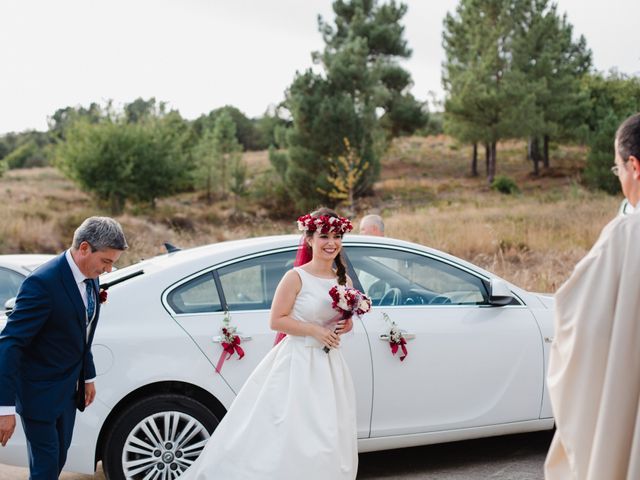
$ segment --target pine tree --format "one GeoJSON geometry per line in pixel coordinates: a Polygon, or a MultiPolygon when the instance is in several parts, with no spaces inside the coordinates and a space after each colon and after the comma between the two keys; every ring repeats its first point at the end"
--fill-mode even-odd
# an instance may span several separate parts
{"type": "Polygon", "coordinates": [[[232,176],[237,175],[240,170],[242,147],[236,137],[236,127],[231,115],[224,111],[216,117],[213,130],[206,131],[195,149],[196,162],[197,168],[195,173],[197,182],[206,189],[208,203],[213,200],[213,193],[217,193],[220,197],[224,197],[232,184],[232,176]]]}
{"type": "Polygon", "coordinates": [[[287,93],[286,104],[294,120],[287,136],[287,157],[284,181],[298,208],[306,210],[321,203],[334,204],[335,200],[322,193],[331,191],[329,158],[337,158],[346,154],[343,138],[347,138],[361,162],[358,168],[368,165],[354,190],[354,195],[361,195],[368,191],[379,174],[381,155],[390,136],[411,132],[425,123],[426,116],[421,105],[407,92],[411,85],[410,75],[398,65],[397,58],[407,58],[411,53],[403,37],[404,29],[400,22],[406,11],[406,6],[392,2],[379,6],[375,0],[336,1],[333,4],[336,25],[330,25],[320,18],[319,27],[326,45],[322,53],[314,53],[314,59],[323,69],[322,75],[309,70],[296,76],[287,93]],[[383,112],[380,119],[377,112],[383,112]]]}
{"type": "Polygon", "coordinates": [[[556,4],[550,4],[548,0],[520,0],[519,7],[521,13],[514,32],[513,67],[524,73],[529,89],[535,93],[536,118],[529,122],[530,148],[531,158],[534,164],[534,172],[538,173],[538,161],[543,160],[545,168],[549,166],[549,143],[552,138],[564,140],[577,140],[584,132],[585,117],[588,109],[588,98],[580,86],[582,76],[587,73],[591,65],[591,53],[586,46],[586,40],[581,36],[577,41],[573,41],[573,29],[566,16],[558,16],[556,4]]]}
{"type": "Polygon", "coordinates": [[[501,139],[522,136],[535,115],[535,94],[528,89],[523,73],[513,68],[511,60],[515,25],[521,13],[512,0],[461,0],[455,15],[447,14],[444,23],[443,43],[446,56],[443,75],[443,82],[447,95],[445,103],[445,130],[463,141],[481,142],[488,145],[487,179],[490,184],[495,177],[497,158],[497,142],[501,139]]]}

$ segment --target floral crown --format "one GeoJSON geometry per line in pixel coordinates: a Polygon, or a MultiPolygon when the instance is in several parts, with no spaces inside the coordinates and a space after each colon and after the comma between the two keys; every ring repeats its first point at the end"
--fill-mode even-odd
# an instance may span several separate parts
{"type": "Polygon", "coordinates": [[[312,216],[311,214],[307,214],[299,217],[297,221],[298,229],[304,232],[313,232],[318,231],[324,234],[332,232],[342,234],[349,232],[353,229],[353,225],[349,219],[342,217],[334,217],[326,215],[312,216]]]}

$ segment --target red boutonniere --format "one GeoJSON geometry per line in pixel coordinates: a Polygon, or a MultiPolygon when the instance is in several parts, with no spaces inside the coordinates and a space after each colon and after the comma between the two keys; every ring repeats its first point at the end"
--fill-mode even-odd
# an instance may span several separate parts
{"type": "Polygon", "coordinates": [[[99,303],[102,304],[106,303],[108,295],[107,290],[105,289],[100,289],[99,294],[99,303]]]}

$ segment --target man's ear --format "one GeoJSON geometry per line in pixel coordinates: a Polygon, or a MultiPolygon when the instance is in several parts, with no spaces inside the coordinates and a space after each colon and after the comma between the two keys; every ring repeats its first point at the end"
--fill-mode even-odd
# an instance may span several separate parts
{"type": "Polygon", "coordinates": [[[633,178],[637,180],[640,180],[640,160],[636,157],[630,154],[629,158],[629,162],[632,167],[633,178]]]}
{"type": "Polygon", "coordinates": [[[82,241],[84,242],[81,242],[78,248],[79,251],[84,254],[91,253],[91,245],[86,241],[82,241]]]}

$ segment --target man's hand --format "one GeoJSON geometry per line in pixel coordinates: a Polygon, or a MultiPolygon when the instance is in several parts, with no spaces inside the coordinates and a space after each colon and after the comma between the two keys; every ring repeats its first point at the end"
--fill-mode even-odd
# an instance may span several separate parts
{"type": "Polygon", "coordinates": [[[85,384],[85,407],[87,407],[94,401],[96,394],[95,382],[88,382],[86,383],[85,384]]]}
{"type": "Polygon", "coordinates": [[[16,424],[16,420],[15,415],[4,415],[0,417],[0,443],[4,448],[13,434],[15,429],[16,424]]]}

